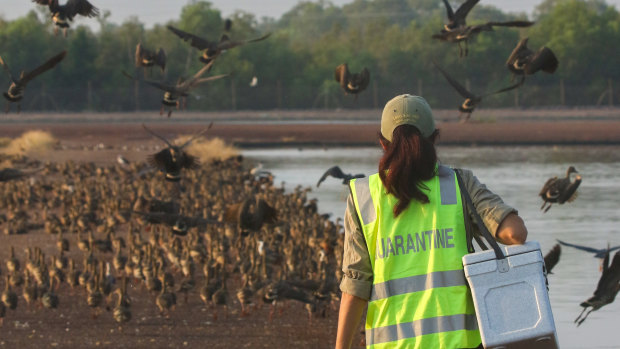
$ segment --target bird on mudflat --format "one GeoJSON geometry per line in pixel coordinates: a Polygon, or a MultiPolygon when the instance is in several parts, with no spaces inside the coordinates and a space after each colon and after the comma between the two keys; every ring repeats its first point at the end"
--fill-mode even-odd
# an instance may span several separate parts
{"type": "Polygon", "coordinates": [[[139,68],[140,67],[145,67],[143,68],[151,67],[155,65],[161,67],[162,73],[165,69],[166,63],[166,54],[163,48],[161,48],[157,51],[152,51],[147,49],[143,47],[141,43],[138,43],[136,47],[135,58],[135,66],[139,68]]]}
{"type": "Polygon", "coordinates": [[[63,51],[50,59],[38,67],[28,72],[22,71],[17,79],[13,76],[8,66],[0,56],[0,63],[9,77],[11,83],[7,91],[2,94],[8,102],[4,111],[8,114],[10,107],[10,103],[17,102],[17,108],[18,114],[21,110],[21,105],[20,101],[22,100],[24,94],[24,90],[26,86],[32,79],[56,66],[61,61],[65,58],[67,52],[63,51]]]}
{"type": "MultiPolygon", "coordinates": [[[[235,41],[231,40],[226,33],[223,34],[218,42],[212,41],[181,30],[170,25],[166,27],[172,32],[183,40],[189,42],[191,46],[196,48],[201,51],[204,51],[201,57],[199,58],[201,62],[208,64],[218,57],[222,52],[233,48],[247,44],[264,40],[271,35],[271,32],[259,37],[247,40],[235,41]]],[[[229,32],[232,22],[227,21],[225,30],[229,32]]]]}
{"type": "Polygon", "coordinates": [[[558,243],[544,256],[545,269],[549,274],[553,273],[551,272],[554,267],[559,261],[559,260],[561,253],[561,247],[558,243]]]}
{"type": "Polygon", "coordinates": [[[351,179],[358,178],[362,178],[366,176],[363,174],[356,174],[354,175],[350,174],[346,174],[341,170],[339,166],[334,166],[330,168],[321,176],[321,177],[317,183],[317,187],[319,187],[322,182],[329,176],[343,180],[342,184],[348,184],[348,183],[351,179]]]}
{"type": "Polygon", "coordinates": [[[468,56],[468,40],[483,31],[493,31],[493,27],[499,26],[508,27],[528,27],[534,24],[534,22],[528,21],[489,22],[477,25],[467,26],[465,19],[470,10],[478,3],[478,0],[468,0],[459,7],[454,13],[447,0],[443,0],[446,8],[449,21],[439,33],[432,35],[432,38],[437,39],[441,41],[454,42],[458,44],[459,52],[459,57],[468,56]],[[461,41],[465,45],[464,49],[461,45],[461,41]]]}
{"type": "Polygon", "coordinates": [[[459,115],[459,122],[467,122],[475,109],[482,101],[482,99],[492,95],[508,91],[516,88],[520,86],[520,83],[517,83],[493,92],[488,93],[478,96],[469,91],[448,74],[448,73],[441,68],[438,64],[434,63],[436,67],[442,74],[448,82],[465,100],[459,107],[460,114],[459,115]],[[465,115],[465,118],[462,116],[465,115]]]}
{"type": "Polygon", "coordinates": [[[593,296],[579,305],[584,308],[578,317],[574,321],[578,326],[582,324],[590,313],[599,309],[604,306],[613,302],[617,294],[620,290],[620,251],[616,252],[613,258],[611,265],[609,265],[609,251],[607,251],[604,260],[602,273],[593,296]],[[589,308],[592,308],[584,315],[582,314],[589,308]]]}
{"type": "Polygon", "coordinates": [[[268,203],[263,199],[256,197],[254,198],[249,198],[239,203],[234,204],[227,207],[224,214],[224,221],[228,223],[236,223],[244,235],[249,234],[249,231],[259,231],[264,224],[276,223],[277,219],[277,211],[268,203]]]}
{"type": "Polygon", "coordinates": [[[359,73],[350,73],[347,63],[345,63],[340,65],[336,68],[334,73],[335,79],[340,85],[346,94],[354,94],[356,98],[359,93],[366,89],[369,83],[370,78],[370,74],[367,68],[363,68],[363,70],[359,73]]]}
{"type": "Polygon", "coordinates": [[[554,73],[558,66],[559,62],[553,52],[548,47],[541,47],[536,53],[527,47],[528,37],[521,39],[509,57],[506,63],[507,68],[513,73],[513,77],[516,75],[522,75],[521,83],[523,83],[526,75],[531,75],[540,70],[550,74],[554,73]]]}
{"type": "Polygon", "coordinates": [[[185,236],[189,228],[190,228],[202,225],[213,224],[220,225],[224,223],[218,221],[207,219],[200,217],[192,217],[162,212],[146,212],[132,211],[132,213],[142,215],[145,221],[151,224],[163,224],[172,228],[172,232],[176,235],[185,236]]]}
{"type": "Polygon", "coordinates": [[[555,177],[548,179],[539,193],[539,195],[544,201],[541,209],[544,213],[548,211],[553,203],[562,204],[566,202],[571,202],[575,200],[577,196],[577,192],[576,191],[580,184],[582,179],[581,175],[576,175],[574,180],[571,182],[571,174],[579,172],[571,165],[567,170],[565,177],[561,178],[555,177]]]}
{"type": "Polygon", "coordinates": [[[175,182],[179,182],[181,170],[186,169],[196,169],[199,165],[197,158],[185,152],[184,148],[191,144],[191,142],[211,128],[213,123],[210,123],[210,125],[191,137],[188,141],[179,146],[171,143],[165,138],[157,134],[148,128],[143,123],[143,128],[149,133],[155,137],[163,141],[167,146],[166,148],[148,157],[148,161],[151,166],[165,173],[165,177],[167,181],[175,182]]]}
{"type": "MultiPolygon", "coordinates": [[[[195,75],[188,79],[179,78],[176,84],[172,84],[161,81],[145,80],[138,79],[123,71],[123,74],[130,79],[135,80],[142,81],[149,85],[164,91],[164,96],[162,100],[162,105],[160,111],[160,115],[162,115],[166,107],[179,109],[180,104],[184,110],[185,109],[186,103],[186,97],[188,97],[190,92],[199,85],[205,82],[212,81],[228,76],[228,74],[222,74],[204,78],[200,78],[204,74],[211,68],[213,62],[211,62],[198,71],[195,75]],[[182,106],[179,102],[179,98],[183,98],[182,106]]],[[[169,109],[167,116],[170,117],[173,109],[169,109]]]]}
{"type": "Polygon", "coordinates": [[[11,168],[5,168],[0,170],[0,182],[3,182],[21,178],[27,176],[31,175],[42,170],[43,170],[43,168],[32,170],[27,170],[25,171],[17,169],[11,168]]]}
{"type": "Polygon", "coordinates": [[[55,25],[54,31],[57,36],[58,28],[63,28],[63,35],[67,37],[67,29],[70,27],[69,22],[71,22],[75,16],[80,15],[87,17],[97,17],[99,14],[99,10],[86,0],[69,0],[63,5],[59,5],[59,0],[32,0],[41,5],[47,5],[51,13],[52,20],[55,25]]]}

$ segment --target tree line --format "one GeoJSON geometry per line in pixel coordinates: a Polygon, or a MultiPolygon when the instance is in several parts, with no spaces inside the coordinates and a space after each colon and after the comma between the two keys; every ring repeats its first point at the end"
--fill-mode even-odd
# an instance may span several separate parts
{"type": "MultiPolygon", "coordinates": [[[[402,93],[422,94],[436,108],[457,108],[463,100],[432,65],[434,60],[477,95],[511,84],[511,75],[504,63],[521,37],[530,37],[528,46],[536,51],[541,45],[551,48],[561,64],[555,74],[539,74],[529,77],[519,90],[489,97],[483,103],[484,107],[539,107],[605,105],[620,100],[620,86],[614,87],[620,80],[620,66],[616,63],[620,53],[620,16],[618,10],[601,0],[544,0],[537,8],[532,19],[525,14],[505,13],[491,5],[477,4],[468,17],[468,24],[505,20],[528,19],[537,21],[533,27],[521,29],[500,28],[477,36],[469,42],[469,55],[459,59],[457,45],[430,39],[446,22],[445,6],[439,0],[356,0],[340,7],[322,0],[316,2],[301,2],[278,19],[260,18],[240,10],[229,17],[233,22],[230,38],[245,39],[271,32],[269,39],[228,50],[217,59],[211,74],[231,73],[230,77],[207,83],[195,90],[188,102],[189,110],[249,110],[329,108],[379,108],[392,96],[402,93]],[[357,97],[345,96],[334,79],[334,68],[345,61],[354,73],[366,67],[371,71],[370,86],[357,97]],[[249,83],[255,75],[259,83],[253,88],[249,83]]],[[[156,68],[144,72],[147,79],[175,81],[180,77],[188,77],[201,68],[200,53],[168,30],[165,25],[171,25],[211,40],[219,40],[226,18],[207,1],[193,1],[184,7],[178,19],[148,28],[136,17],[117,25],[108,21],[109,13],[103,13],[98,19],[97,31],[82,25],[71,28],[68,37],[55,36],[47,9],[34,7],[26,16],[10,21],[0,19],[0,54],[16,75],[22,69],[31,69],[62,50],[68,50],[67,58],[55,68],[30,83],[23,103],[24,111],[122,111],[159,109],[162,91],[128,79],[122,72],[136,73],[133,61],[137,42],[150,49],[164,48],[167,54],[166,73],[156,68]]]]}

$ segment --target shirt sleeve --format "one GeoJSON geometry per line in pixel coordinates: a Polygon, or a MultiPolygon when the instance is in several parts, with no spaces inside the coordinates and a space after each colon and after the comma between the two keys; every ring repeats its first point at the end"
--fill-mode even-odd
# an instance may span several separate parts
{"type": "MultiPolygon", "coordinates": [[[[480,183],[470,170],[460,170],[464,184],[468,192],[477,211],[490,233],[495,237],[500,224],[507,215],[511,213],[519,214],[517,210],[506,204],[503,201],[499,196],[488,189],[484,184],[480,183]]],[[[473,226],[475,233],[479,234],[478,228],[474,223],[473,226]]],[[[467,210],[472,221],[475,222],[474,216],[467,210]]]]}
{"type": "Polygon", "coordinates": [[[356,211],[352,197],[349,194],[344,219],[344,226],[345,232],[343,262],[342,264],[343,276],[340,286],[341,291],[366,300],[370,299],[373,278],[372,267],[365,239],[356,211]]]}

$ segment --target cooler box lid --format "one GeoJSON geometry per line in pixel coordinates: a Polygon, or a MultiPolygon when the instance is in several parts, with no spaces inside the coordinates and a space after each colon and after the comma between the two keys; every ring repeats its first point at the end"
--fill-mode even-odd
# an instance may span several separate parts
{"type": "MultiPolygon", "coordinates": [[[[540,251],[540,244],[536,241],[528,241],[522,245],[513,245],[507,246],[499,244],[505,256],[513,256],[526,253],[532,252],[538,250],[540,251]]],[[[474,253],[463,256],[463,265],[469,265],[497,259],[496,258],[495,253],[493,249],[488,250],[474,253]]]]}

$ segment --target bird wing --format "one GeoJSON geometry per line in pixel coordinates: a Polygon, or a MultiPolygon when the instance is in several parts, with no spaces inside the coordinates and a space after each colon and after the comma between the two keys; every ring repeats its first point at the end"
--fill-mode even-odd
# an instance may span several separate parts
{"type": "Polygon", "coordinates": [[[222,35],[221,39],[217,46],[218,46],[218,49],[223,50],[231,49],[232,48],[250,43],[256,42],[264,40],[269,37],[272,33],[268,33],[264,35],[256,38],[246,40],[238,41],[233,41],[229,39],[227,35],[222,35]]]}
{"type": "Polygon", "coordinates": [[[138,43],[136,47],[134,59],[136,68],[137,67],[140,67],[142,63],[142,57],[144,53],[144,49],[142,47],[141,43],[138,43]]]}
{"type": "Polygon", "coordinates": [[[211,60],[190,78],[178,84],[177,84],[176,88],[180,91],[186,92],[193,87],[203,74],[204,74],[210,70],[215,61],[216,60],[211,60]]]}
{"type": "Polygon", "coordinates": [[[547,272],[548,274],[558,262],[561,254],[561,245],[557,244],[544,256],[544,261],[547,272]]]}
{"type": "Polygon", "coordinates": [[[216,80],[229,76],[231,74],[219,74],[221,75],[210,76],[212,77],[203,78],[196,80],[192,86],[192,87],[196,86],[205,82],[216,80]]]}
{"type": "Polygon", "coordinates": [[[203,134],[211,128],[213,124],[213,122],[211,122],[208,126],[192,136],[192,137],[178,148],[182,149],[190,144],[194,140],[198,137],[203,134]]]}
{"type": "Polygon", "coordinates": [[[363,90],[368,86],[370,78],[370,74],[368,69],[364,68],[360,73],[358,77],[359,77],[358,82],[358,87],[359,85],[358,92],[364,91],[363,90]]]}
{"type": "Polygon", "coordinates": [[[347,83],[349,78],[349,72],[347,62],[336,67],[334,75],[335,76],[335,80],[339,83],[342,88],[346,88],[347,83]]]}
{"type": "MultiPolygon", "coordinates": [[[[466,24],[465,19],[468,14],[473,7],[480,1],[478,0],[468,0],[460,6],[454,14],[452,19],[455,23],[457,26],[464,25],[466,24]]],[[[446,2],[446,0],[443,1],[446,2]]]]}
{"type": "Polygon", "coordinates": [[[183,168],[190,169],[194,169],[198,167],[199,167],[199,162],[197,158],[196,157],[186,153],[187,152],[183,152],[183,153],[180,165],[183,168]]]}
{"type": "Polygon", "coordinates": [[[575,248],[581,250],[593,253],[598,253],[602,250],[586,246],[569,243],[557,239],[558,242],[563,245],[575,248]]]}
{"type": "Polygon", "coordinates": [[[528,39],[527,37],[520,40],[515,48],[514,48],[506,62],[507,67],[512,67],[514,63],[518,58],[522,56],[522,52],[524,51],[528,51],[527,45],[528,39]]]}
{"type": "Polygon", "coordinates": [[[448,18],[451,23],[454,22],[454,12],[451,6],[447,0],[443,0],[443,2],[445,5],[447,13],[448,18]]]}
{"type": "Polygon", "coordinates": [[[59,62],[63,60],[67,53],[68,52],[64,51],[59,54],[53,57],[38,67],[31,71],[23,75],[19,81],[21,85],[26,85],[29,81],[33,79],[37,76],[52,68],[58,64],[59,62]]]}
{"type": "MultiPolygon", "coordinates": [[[[547,180],[538,195],[544,198],[550,197],[548,195],[550,190],[553,188],[555,183],[558,179],[558,177],[552,177],[554,178],[550,178],[547,180]]],[[[557,196],[557,190],[553,190],[551,194],[552,198],[557,196]]]]}
{"type": "Polygon", "coordinates": [[[146,127],[147,126],[143,123],[142,125],[145,130],[150,134],[155,137],[160,139],[161,140],[165,143],[166,143],[168,147],[173,147],[173,146],[167,139],[162,136],[157,134],[153,131],[146,127]]]}
{"type": "Polygon", "coordinates": [[[168,149],[163,149],[157,153],[149,156],[147,159],[148,163],[153,167],[157,168],[163,171],[166,171],[166,164],[170,163],[172,160],[168,149]]]}
{"type": "Polygon", "coordinates": [[[322,182],[329,176],[332,176],[336,178],[344,179],[344,174],[341,169],[337,166],[334,166],[330,168],[322,175],[317,184],[318,188],[322,182]]]}
{"type": "Polygon", "coordinates": [[[550,49],[546,47],[542,47],[532,58],[530,62],[526,65],[525,69],[525,73],[529,75],[534,73],[539,70],[549,73],[554,73],[558,66],[559,62],[554,54],[550,49]]]}
{"type": "Polygon", "coordinates": [[[191,46],[192,46],[200,50],[204,50],[213,46],[213,43],[205,39],[178,29],[168,24],[167,28],[182,39],[189,42],[191,46]]]}
{"type": "Polygon", "coordinates": [[[457,91],[462,97],[466,98],[477,99],[475,98],[477,97],[467,90],[460,84],[455,80],[445,71],[440,67],[437,63],[433,62],[436,67],[450,84],[453,88],[457,90],[457,91]]]}
{"type": "Polygon", "coordinates": [[[15,80],[8,66],[0,56],[0,63],[12,82],[15,82],[15,80]]]}
{"type": "Polygon", "coordinates": [[[152,80],[140,79],[131,75],[125,71],[124,70],[122,71],[123,75],[132,80],[136,80],[141,81],[156,88],[160,89],[167,92],[176,93],[178,92],[176,87],[168,84],[162,81],[156,81],[152,80]]]}
{"type": "Polygon", "coordinates": [[[535,22],[529,21],[509,21],[505,22],[489,22],[484,25],[487,26],[494,26],[513,27],[529,27],[536,23],[535,22]]]}
{"type": "Polygon", "coordinates": [[[41,5],[47,5],[52,13],[54,10],[58,8],[58,0],[34,0],[32,1],[41,5]]]}
{"type": "Polygon", "coordinates": [[[162,71],[165,70],[166,62],[166,54],[163,48],[160,48],[155,59],[156,65],[160,66],[162,69],[162,71]]]}
{"type": "Polygon", "coordinates": [[[256,212],[257,216],[259,216],[262,223],[275,223],[277,220],[277,211],[263,199],[259,199],[257,202],[256,212]]]}
{"type": "Polygon", "coordinates": [[[83,16],[90,17],[95,17],[99,15],[99,10],[94,6],[86,0],[69,0],[65,6],[67,10],[67,17],[71,18],[78,14],[83,16]]]}
{"type": "Polygon", "coordinates": [[[601,277],[598,282],[596,291],[594,293],[595,297],[613,297],[616,295],[612,292],[618,292],[620,280],[620,251],[615,253],[611,265],[608,264],[609,260],[609,251],[608,249],[605,258],[603,262],[603,271],[601,277]]]}
{"type": "Polygon", "coordinates": [[[520,80],[514,84],[503,88],[493,92],[482,95],[480,98],[483,98],[488,96],[505,92],[519,87],[523,84],[524,80],[520,80]]]}

